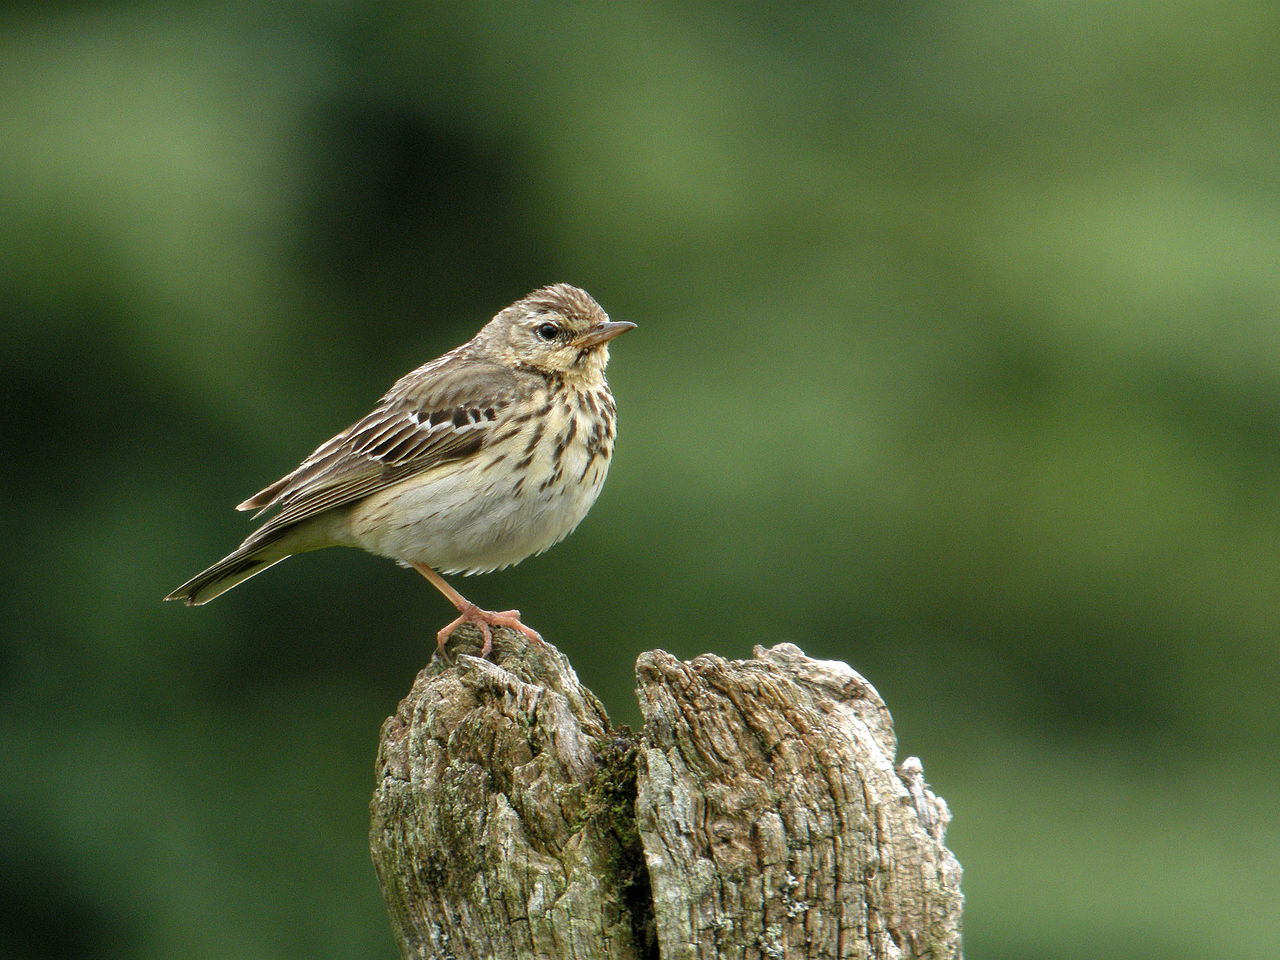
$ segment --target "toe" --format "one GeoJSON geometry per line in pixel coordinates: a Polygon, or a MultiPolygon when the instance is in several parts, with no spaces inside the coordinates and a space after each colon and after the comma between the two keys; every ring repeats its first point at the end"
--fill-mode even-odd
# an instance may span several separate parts
{"type": "Polygon", "coordinates": [[[492,635],[488,624],[482,621],[477,621],[477,625],[481,632],[483,638],[483,642],[480,656],[481,660],[487,658],[492,648],[492,635]]]}
{"type": "Polygon", "coordinates": [[[540,645],[544,644],[543,639],[537,631],[521,622],[518,618],[514,618],[503,624],[506,626],[520,633],[530,640],[540,645]]]}
{"type": "Polygon", "coordinates": [[[457,628],[467,621],[467,617],[463,616],[456,619],[438,631],[437,638],[438,648],[443,650],[448,639],[457,628]]]}

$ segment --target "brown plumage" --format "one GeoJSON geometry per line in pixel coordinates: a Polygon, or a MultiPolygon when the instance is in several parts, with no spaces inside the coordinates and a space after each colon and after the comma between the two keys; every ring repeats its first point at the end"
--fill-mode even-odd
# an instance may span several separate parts
{"type": "Polygon", "coordinates": [[[509,626],[536,640],[538,635],[519,621],[518,611],[484,612],[460,596],[435,571],[474,573],[505,567],[552,545],[571,532],[595,500],[607,474],[615,432],[615,406],[604,375],[609,341],[635,324],[611,321],[587,292],[562,283],[542,288],[498,313],[473,339],[397,380],[371,413],[324,443],[291,472],[237,506],[258,516],[278,510],[230,555],[189,580],[164,599],[201,605],[291,554],[337,545],[356,546],[417,568],[453,602],[462,615],[439,633],[440,644],[462,621],[478,624],[488,652],[490,626],[509,626]]]}

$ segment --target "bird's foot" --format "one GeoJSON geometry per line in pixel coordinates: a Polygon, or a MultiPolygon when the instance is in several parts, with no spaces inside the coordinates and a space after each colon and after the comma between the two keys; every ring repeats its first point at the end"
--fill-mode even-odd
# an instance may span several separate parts
{"type": "Polygon", "coordinates": [[[521,622],[519,610],[495,611],[486,611],[465,600],[465,606],[460,606],[461,615],[437,633],[438,647],[443,654],[447,639],[459,627],[467,623],[475,625],[479,630],[483,639],[481,658],[487,657],[492,650],[492,637],[491,628],[506,627],[522,634],[531,642],[541,646],[545,644],[539,633],[521,622]]]}

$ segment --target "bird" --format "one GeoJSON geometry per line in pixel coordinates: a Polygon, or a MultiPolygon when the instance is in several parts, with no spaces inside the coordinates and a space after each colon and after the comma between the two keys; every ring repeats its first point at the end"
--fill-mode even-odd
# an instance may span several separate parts
{"type": "Polygon", "coordinates": [[[292,555],[333,546],[357,547],[414,569],[440,591],[460,615],[436,634],[439,649],[462,624],[475,624],[483,637],[482,659],[492,650],[492,628],[507,627],[542,645],[542,636],[522,622],[519,610],[486,611],[463,597],[441,574],[481,574],[511,566],[558,543],[575,529],[598,497],[606,478],[616,438],[616,405],[605,376],[611,341],[637,324],[612,320],[585,290],[559,282],[538,289],[498,312],[472,339],[398,379],[370,413],[317,447],[297,468],[237,505],[257,518],[276,511],[227,556],[185,582],[163,599],[199,606],[292,555]]]}

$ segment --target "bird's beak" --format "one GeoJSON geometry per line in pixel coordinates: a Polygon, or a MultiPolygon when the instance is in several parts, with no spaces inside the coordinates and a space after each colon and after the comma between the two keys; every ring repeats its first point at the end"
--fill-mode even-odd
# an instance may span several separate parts
{"type": "Polygon", "coordinates": [[[627,321],[604,321],[593,327],[577,339],[575,346],[582,348],[593,347],[603,344],[623,333],[636,327],[635,323],[627,321]]]}

